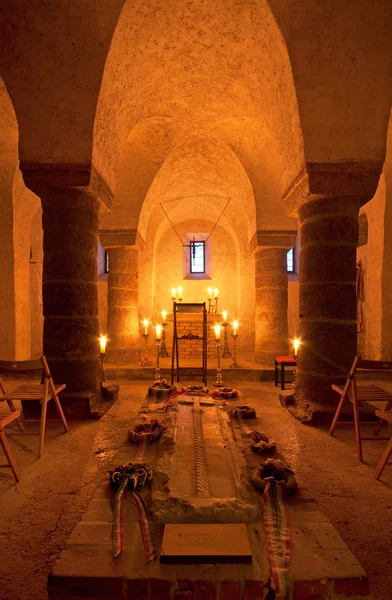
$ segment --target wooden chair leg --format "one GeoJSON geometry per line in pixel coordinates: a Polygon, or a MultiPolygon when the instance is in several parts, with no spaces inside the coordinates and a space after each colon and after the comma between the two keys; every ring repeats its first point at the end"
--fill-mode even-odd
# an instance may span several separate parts
{"type": "Polygon", "coordinates": [[[357,454],[360,462],[363,462],[362,443],[360,431],[360,427],[359,414],[358,405],[357,403],[354,399],[352,403],[353,405],[354,421],[356,437],[357,454]]]}
{"type": "Polygon", "coordinates": [[[56,394],[53,398],[55,402],[57,409],[58,412],[61,419],[62,420],[65,432],[68,432],[69,430],[61,405],[61,404],[57,395],[56,394]]]}
{"type": "Polygon", "coordinates": [[[334,431],[335,428],[339,418],[341,410],[345,400],[344,396],[341,396],[339,403],[332,422],[331,426],[329,430],[329,434],[332,435],[333,435],[334,431]]]}
{"type": "Polygon", "coordinates": [[[44,440],[46,423],[47,405],[48,400],[44,399],[42,403],[41,417],[40,432],[40,436],[39,449],[38,458],[41,458],[43,452],[44,440]]]}
{"type": "Polygon", "coordinates": [[[19,475],[16,465],[16,463],[10,448],[5,434],[2,429],[0,432],[0,443],[2,447],[8,463],[16,481],[17,482],[21,481],[19,475]]]}
{"type": "MultiPolygon", "coordinates": [[[[374,432],[374,434],[376,437],[379,433],[383,424],[386,424],[386,422],[384,419],[380,418],[377,426],[374,432]]],[[[384,410],[387,412],[388,412],[391,410],[392,406],[392,401],[388,402],[384,410]]]]}
{"type": "Polygon", "coordinates": [[[378,480],[380,477],[383,471],[392,452],[392,436],[381,458],[380,459],[378,464],[376,468],[376,479],[378,480]]]}
{"type": "MultiPolygon", "coordinates": [[[[7,398],[7,403],[9,407],[11,412],[15,412],[16,410],[12,400],[8,399],[7,398]]],[[[18,425],[19,429],[23,434],[24,430],[24,429],[21,423],[19,417],[16,421],[18,425]]]]}

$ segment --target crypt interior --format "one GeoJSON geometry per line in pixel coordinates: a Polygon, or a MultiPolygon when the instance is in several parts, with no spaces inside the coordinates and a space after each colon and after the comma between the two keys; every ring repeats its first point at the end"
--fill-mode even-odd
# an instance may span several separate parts
{"type": "MultiPolygon", "coordinates": [[[[59,593],[55,579],[69,576],[53,569],[71,534],[113,463],[120,464],[127,432],[154,381],[171,380],[177,334],[177,360],[183,370],[182,385],[201,384],[202,315],[186,311],[186,304],[206,304],[205,350],[207,387],[220,390],[214,381],[240,390],[244,401],[256,407],[262,430],[273,437],[311,496],[365,570],[339,578],[350,583],[339,588],[335,575],[308,575],[292,588],[295,600],[370,597],[389,600],[392,587],[388,557],[391,550],[392,468],[387,465],[379,482],[374,472],[388,441],[364,442],[364,461],[358,461],[354,429],[346,426],[327,436],[340,397],[330,385],[344,385],[356,354],[369,361],[392,361],[392,235],[392,34],[392,6],[389,1],[229,0],[223,3],[210,0],[86,0],[79,2],[64,0],[5,0],[0,8],[0,219],[0,364],[46,358],[54,381],[67,385],[59,397],[70,429],[66,436],[48,420],[43,458],[36,459],[41,408],[16,404],[24,413],[25,438],[13,422],[4,429],[22,476],[17,484],[8,469],[0,469],[0,517],[11,559],[3,561],[1,600],[79,599],[77,588],[59,593]],[[281,389],[273,384],[275,357],[295,358],[294,382],[281,389]],[[167,353],[162,353],[162,324],[167,353]],[[100,349],[100,336],[106,336],[106,347],[100,349]]],[[[221,599],[284,598],[276,591],[249,591],[262,577],[238,575],[238,592],[223,593],[224,579],[210,593],[191,575],[177,577],[176,587],[154,594],[154,582],[165,578],[161,573],[149,573],[147,591],[132,596],[129,581],[143,581],[143,566],[119,591],[101,587],[91,598],[221,599]],[[179,580],[193,583],[182,589],[179,580]]],[[[6,390],[38,374],[4,376],[6,390]]],[[[386,372],[380,386],[392,392],[386,372]]],[[[391,437],[391,424],[381,431],[391,437]]],[[[9,413],[3,401],[1,417],[9,413]]]]}

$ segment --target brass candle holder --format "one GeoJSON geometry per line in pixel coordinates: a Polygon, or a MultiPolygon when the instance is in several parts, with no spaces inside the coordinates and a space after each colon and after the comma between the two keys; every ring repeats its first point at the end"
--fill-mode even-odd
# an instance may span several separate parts
{"type": "Polygon", "coordinates": [[[214,299],[215,301],[215,306],[212,307],[213,314],[217,314],[218,308],[218,302],[219,298],[217,295],[214,299]]]}
{"type": "Polygon", "coordinates": [[[224,328],[224,346],[223,353],[222,357],[225,358],[231,357],[232,355],[229,348],[228,339],[228,334],[227,329],[229,325],[229,323],[227,322],[223,322],[222,325],[224,328]]]}
{"type": "Polygon", "coordinates": [[[223,383],[221,370],[220,357],[220,340],[215,340],[216,344],[217,358],[217,375],[216,380],[214,384],[215,387],[224,387],[224,383],[223,383]]]}
{"type": "Polygon", "coordinates": [[[154,383],[159,383],[161,379],[160,374],[160,360],[159,362],[160,354],[160,349],[162,336],[162,332],[163,326],[161,325],[157,325],[155,329],[156,333],[155,337],[157,353],[156,354],[156,363],[155,378],[154,383]]]}
{"type": "Polygon", "coordinates": [[[160,358],[169,357],[166,346],[166,334],[165,330],[168,324],[165,320],[162,324],[163,329],[162,333],[162,337],[160,351],[160,358]]]}
{"type": "Polygon", "coordinates": [[[242,366],[241,365],[237,363],[236,355],[237,353],[236,343],[238,336],[238,334],[236,333],[232,333],[233,342],[233,361],[231,365],[230,364],[230,368],[239,368],[242,366]]]}
{"type": "Polygon", "coordinates": [[[212,299],[210,296],[208,299],[208,312],[210,315],[212,311],[211,302],[212,304],[212,299]]]}
{"type": "Polygon", "coordinates": [[[160,374],[160,362],[159,364],[160,353],[161,339],[156,339],[157,356],[156,363],[155,376],[154,383],[159,383],[161,379],[160,374]]]}
{"type": "Polygon", "coordinates": [[[151,366],[152,364],[151,360],[149,360],[148,353],[148,343],[149,333],[143,333],[144,343],[144,357],[142,362],[142,366],[144,367],[147,366],[151,366]]]}

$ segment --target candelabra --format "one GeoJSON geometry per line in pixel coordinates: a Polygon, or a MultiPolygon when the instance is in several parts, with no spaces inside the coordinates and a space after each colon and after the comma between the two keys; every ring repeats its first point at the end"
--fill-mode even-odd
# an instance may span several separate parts
{"type": "Polygon", "coordinates": [[[215,299],[215,306],[213,306],[213,314],[217,314],[218,308],[218,300],[219,298],[217,296],[213,299],[215,299]]]}
{"type": "Polygon", "coordinates": [[[162,339],[160,351],[160,357],[164,358],[165,357],[169,357],[166,346],[166,336],[165,329],[167,325],[167,322],[164,321],[162,324],[163,329],[162,334],[162,339]]]}
{"type": "Polygon", "coordinates": [[[220,359],[220,340],[214,340],[216,341],[217,359],[217,376],[216,381],[214,384],[215,387],[224,387],[224,384],[222,380],[221,368],[220,359]]]}
{"type": "Polygon", "coordinates": [[[225,358],[231,357],[232,356],[232,352],[231,354],[228,343],[228,335],[227,330],[229,323],[227,322],[223,322],[222,325],[224,328],[224,346],[223,353],[222,357],[225,358]]]}
{"type": "Polygon", "coordinates": [[[142,366],[151,366],[152,364],[153,363],[149,360],[148,353],[148,342],[149,334],[147,333],[143,333],[144,343],[144,357],[142,362],[142,366]]]}
{"type": "Polygon", "coordinates": [[[106,372],[104,366],[104,361],[105,353],[100,352],[100,369],[101,383],[106,382],[106,372]]]}
{"type": "Polygon", "coordinates": [[[154,383],[159,383],[161,379],[160,374],[160,364],[159,362],[160,354],[161,338],[156,338],[157,355],[156,359],[156,363],[155,378],[154,383]]]}
{"type": "Polygon", "coordinates": [[[236,343],[238,336],[238,334],[236,333],[232,333],[234,334],[231,334],[234,341],[233,348],[233,361],[231,365],[229,366],[232,368],[237,368],[241,367],[241,365],[237,363],[236,356],[236,343]]]}
{"type": "Polygon", "coordinates": [[[211,302],[212,304],[212,299],[210,296],[208,299],[208,312],[210,315],[212,311],[211,302]]]}

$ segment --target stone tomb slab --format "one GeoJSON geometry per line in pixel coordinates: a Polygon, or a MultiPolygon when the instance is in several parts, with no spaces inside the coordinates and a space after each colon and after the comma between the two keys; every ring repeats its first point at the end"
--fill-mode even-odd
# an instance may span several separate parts
{"type": "Polygon", "coordinates": [[[204,563],[208,564],[219,563],[252,563],[252,554],[245,525],[237,523],[232,524],[171,524],[165,525],[160,558],[160,562],[164,564],[197,564],[204,563]]]}
{"type": "Polygon", "coordinates": [[[184,395],[178,400],[177,411],[170,411],[171,424],[166,430],[161,438],[158,462],[155,465],[151,499],[149,506],[153,521],[160,524],[173,523],[240,523],[253,522],[260,514],[260,505],[249,482],[246,462],[240,448],[233,439],[228,415],[215,402],[204,396],[184,395]],[[199,430],[200,444],[195,443],[195,428],[199,430]]]}

